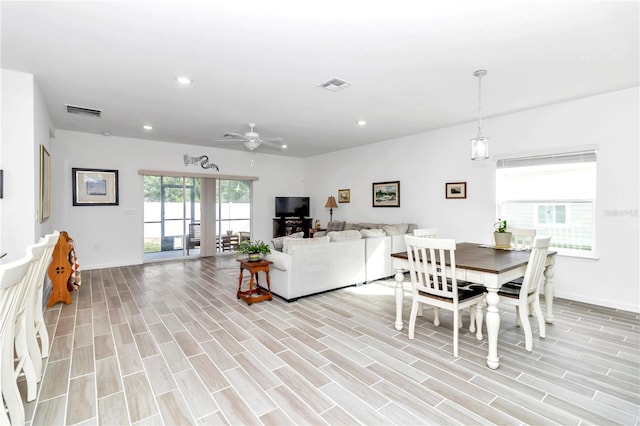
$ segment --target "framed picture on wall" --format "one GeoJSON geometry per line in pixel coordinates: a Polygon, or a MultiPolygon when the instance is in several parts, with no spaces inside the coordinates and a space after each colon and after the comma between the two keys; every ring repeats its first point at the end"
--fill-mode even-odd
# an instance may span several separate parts
{"type": "Polygon", "coordinates": [[[391,181],[389,182],[378,182],[372,184],[372,201],[373,207],[400,207],[400,181],[391,181]]]}
{"type": "Polygon", "coordinates": [[[448,199],[466,199],[467,195],[466,182],[454,182],[450,183],[446,183],[445,190],[447,200],[448,199]]]}
{"type": "Polygon", "coordinates": [[[95,206],[118,205],[119,201],[118,176],[118,170],[89,169],[79,168],[72,168],[73,206],[95,206]]]}
{"type": "Polygon", "coordinates": [[[349,203],[350,201],[350,189],[339,189],[338,192],[338,202],[341,203],[349,203]]]}

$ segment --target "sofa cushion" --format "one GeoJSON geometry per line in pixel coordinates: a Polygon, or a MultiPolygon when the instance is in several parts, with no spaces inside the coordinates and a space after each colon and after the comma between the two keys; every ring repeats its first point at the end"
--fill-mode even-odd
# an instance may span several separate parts
{"type": "Polygon", "coordinates": [[[329,237],[332,242],[361,239],[362,235],[360,231],[354,230],[347,230],[343,231],[338,231],[328,232],[326,237],[329,237]]]}
{"type": "Polygon", "coordinates": [[[302,239],[303,238],[288,238],[284,240],[283,247],[283,253],[291,253],[291,251],[298,247],[309,245],[325,245],[330,243],[330,238],[326,235],[325,237],[302,239]]]}
{"type": "Polygon", "coordinates": [[[407,233],[408,225],[409,224],[403,224],[385,225],[383,228],[384,232],[388,235],[399,235],[407,233]]]}
{"type": "Polygon", "coordinates": [[[378,224],[372,223],[358,223],[355,225],[355,229],[361,230],[364,229],[376,229],[379,227],[378,224]]]}
{"type": "Polygon", "coordinates": [[[337,231],[341,231],[344,230],[345,225],[345,221],[332,221],[334,222],[329,222],[327,226],[327,232],[337,231]]]}
{"type": "Polygon", "coordinates": [[[387,236],[384,230],[380,229],[361,229],[360,232],[363,238],[371,238],[387,236]]]}
{"type": "Polygon", "coordinates": [[[414,223],[410,223],[409,225],[408,223],[407,233],[408,233],[412,234],[414,230],[418,228],[418,225],[414,223]]]}
{"type": "Polygon", "coordinates": [[[292,234],[291,234],[287,236],[277,237],[272,239],[271,241],[272,245],[276,251],[282,251],[283,249],[283,244],[285,239],[290,238],[299,239],[304,237],[304,232],[300,232],[292,234]]]}

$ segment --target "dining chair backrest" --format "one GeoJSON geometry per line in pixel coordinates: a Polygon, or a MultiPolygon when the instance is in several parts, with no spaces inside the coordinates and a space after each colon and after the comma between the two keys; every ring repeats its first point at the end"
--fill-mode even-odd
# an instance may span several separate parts
{"type": "Polygon", "coordinates": [[[17,286],[22,283],[29,269],[32,259],[30,254],[21,259],[10,263],[0,265],[0,329],[4,332],[6,326],[9,322],[7,314],[15,312],[15,307],[18,301],[19,293],[17,286]]]}
{"type": "Polygon", "coordinates": [[[455,265],[455,256],[456,244],[455,239],[443,239],[419,237],[407,235],[405,239],[409,263],[411,280],[417,287],[418,291],[452,300],[457,304],[458,296],[455,265]]]}
{"type": "Polygon", "coordinates": [[[520,298],[526,298],[528,294],[537,292],[541,281],[546,262],[551,237],[536,237],[533,242],[529,259],[520,291],[520,298]]]}
{"type": "Polygon", "coordinates": [[[438,230],[435,228],[419,228],[413,230],[413,235],[417,237],[419,237],[436,238],[438,234],[438,230]]]}
{"type": "Polygon", "coordinates": [[[536,235],[536,229],[529,229],[511,228],[507,231],[512,233],[512,248],[518,250],[531,249],[533,241],[536,235]]]}
{"type": "Polygon", "coordinates": [[[14,365],[14,341],[16,312],[23,298],[25,282],[33,264],[31,255],[27,254],[22,259],[9,263],[0,266],[0,380],[4,402],[2,409],[3,414],[0,419],[4,423],[6,423],[6,413],[4,407],[5,403],[8,410],[11,424],[25,424],[24,406],[15,380],[14,365]]]}

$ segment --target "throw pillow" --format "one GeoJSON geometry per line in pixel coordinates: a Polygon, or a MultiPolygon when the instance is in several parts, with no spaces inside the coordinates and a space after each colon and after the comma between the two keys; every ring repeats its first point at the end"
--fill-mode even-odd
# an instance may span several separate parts
{"type": "Polygon", "coordinates": [[[332,221],[334,222],[329,222],[327,226],[327,232],[337,231],[341,231],[344,230],[345,222],[343,221],[332,221]]]}
{"type": "Polygon", "coordinates": [[[328,245],[331,239],[327,236],[324,237],[303,239],[299,238],[291,239],[285,239],[283,247],[283,253],[291,254],[295,249],[303,246],[314,245],[328,245]]]}
{"type": "Polygon", "coordinates": [[[276,251],[282,251],[283,247],[283,245],[284,239],[287,238],[283,236],[281,237],[272,238],[271,243],[273,247],[276,251]]]}
{"type": "Polygon", "coordinates": [[[288,236],[277,237],[272,239],[271,241],[272,245],[276,251],[283,251],[283,244],[285,239],[290,238],[303,238],[304,236],[304,232],[297,232],[299,233],[295,233],[288,236]]]}
{"type": "Polygon", "coordinates": [[[327,233],[327,237],[329,237],[332,242],[344,241],[348,240],[361,239],[362,235],[360,231],[354,230],[348,230],[344,231],[335,231],[327,233]]]}
{"type": "Polygon", "coordinates": [[[371,238],[387,236],[384,230],[380,229],[363,229],[359,231],[362,234],[363,238],[371,238]]]}
{"type": "Polygon", "coordinates": [[[387,225],[383,227],[384,232],[388,235],[399,235],[404,234],[406,233],[408,228],[408,224],[403,224],[387,225]]]}

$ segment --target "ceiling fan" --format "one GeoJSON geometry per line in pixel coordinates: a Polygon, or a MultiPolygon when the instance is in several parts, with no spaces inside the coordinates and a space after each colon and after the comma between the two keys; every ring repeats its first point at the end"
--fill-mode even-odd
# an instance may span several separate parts
{"type": "Polygon", "coordinates": [[[227,133],[224,135],[225,139],[216,140],[213,142],[227,142],[234,141],[243,142],[246,148],[252,151],[254,150],[263,144],[266,146],[277,149],[286,149],[287,145],[281,142],[284,140],[280,137],[268,138],[261,138],[259,134],[254,131],[255,123],[249,123],[250,131],[243,134],[235,133],[227,133]]]}

